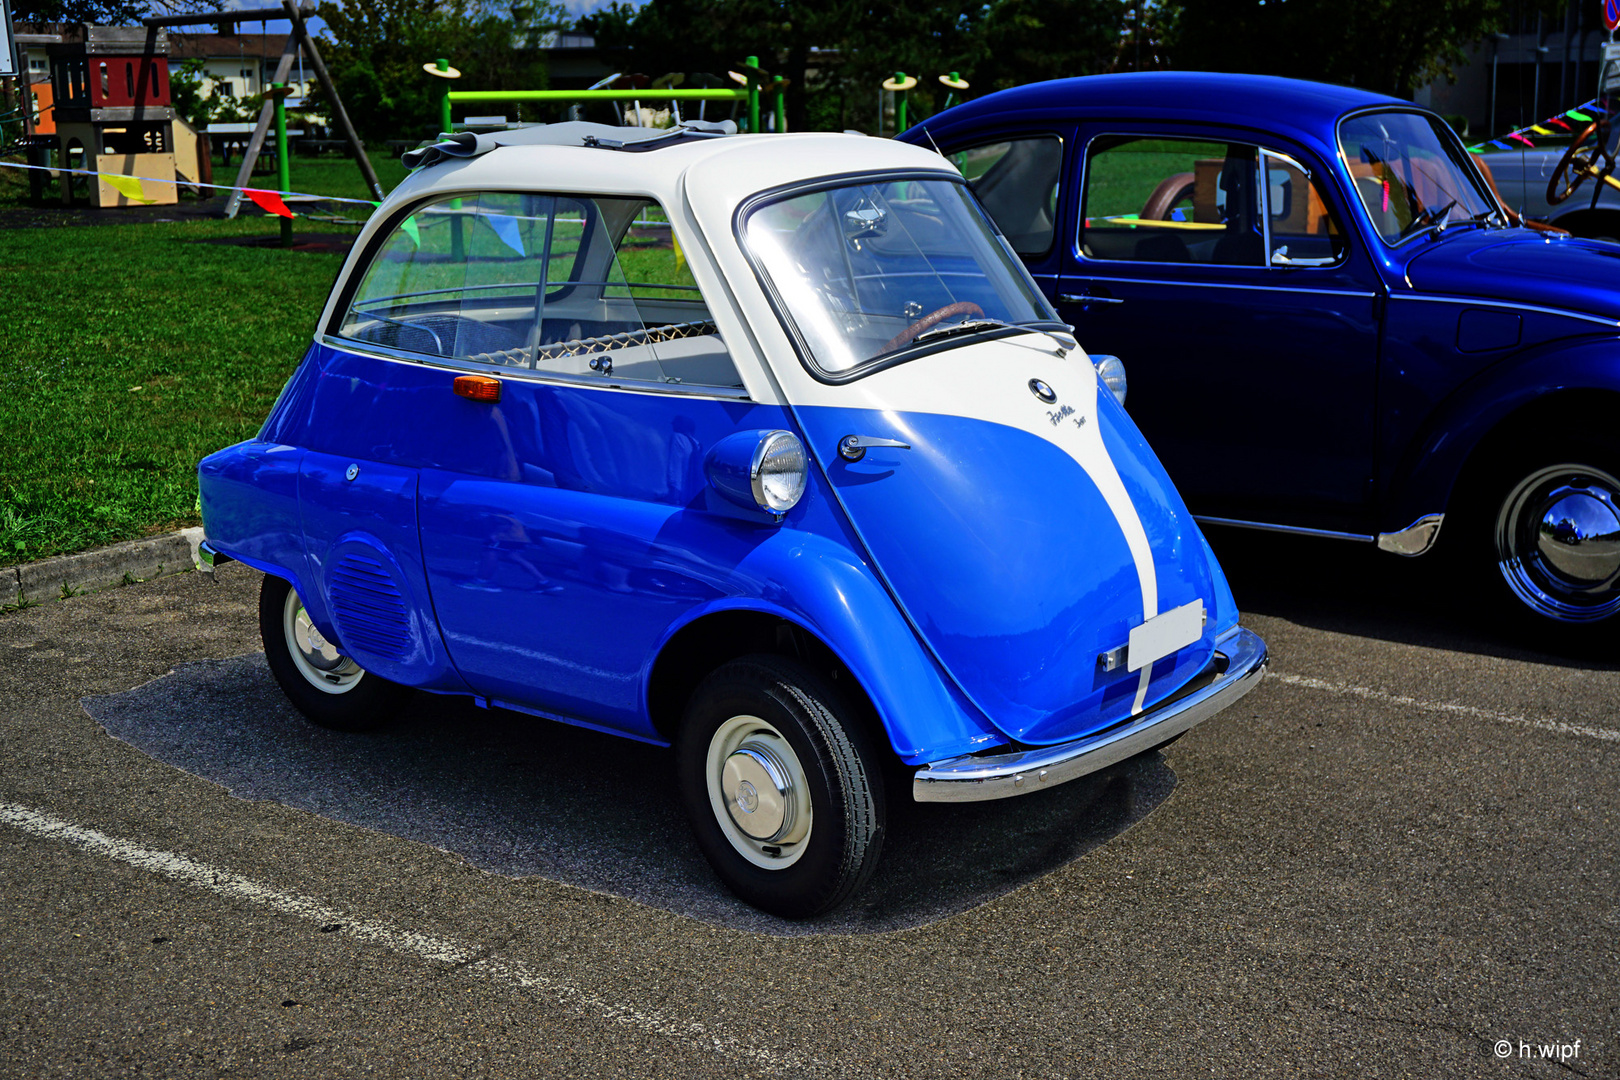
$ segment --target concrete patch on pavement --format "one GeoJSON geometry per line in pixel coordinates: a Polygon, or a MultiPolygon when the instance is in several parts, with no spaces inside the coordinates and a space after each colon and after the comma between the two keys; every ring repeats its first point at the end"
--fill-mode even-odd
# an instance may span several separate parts
{"type": "Polygon", "coordinates": [[[1176,780],[1161,756],[1151,753],[1093,777],[1020,798],[977,804],[919,806],[903,791],[891,793],[888,835],[877,877],[854,903],[819,920],[792,924],[735,901],[710,871],[690,836],[677,796],[669,750],[499,710],[481,710],[460,699],[419,694],[391,730],[360,736],[315,728],[291,707],[272,679],[261,653],[218,661],[198,661],[126,693],[84,699],[84,707],[111,735],[176,768],[219,784],[241,799],[264,799],[454,852],[482,869],[513,877],[535,875],[632,900],[713,924],[777,935],[882,933],[918,926],[979,906],[1081,857],[1142,819],[1169,796],[1176,780]]]}

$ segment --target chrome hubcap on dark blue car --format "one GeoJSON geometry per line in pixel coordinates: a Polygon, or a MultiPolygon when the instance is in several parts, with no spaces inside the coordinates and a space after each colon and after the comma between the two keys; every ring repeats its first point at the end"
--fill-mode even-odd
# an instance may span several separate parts
{"type": "Polygon", "coordinates": [[[1620,611],[1620,480],[1604,471],[1580,464],[1558,464],[1537,471],[1520,482],[1503,501],[1496,525],[1496,553],[1501,572],[1516,595],[1537,613],[1559,621],[1575,623],[1602,620],[1620,611]]]}

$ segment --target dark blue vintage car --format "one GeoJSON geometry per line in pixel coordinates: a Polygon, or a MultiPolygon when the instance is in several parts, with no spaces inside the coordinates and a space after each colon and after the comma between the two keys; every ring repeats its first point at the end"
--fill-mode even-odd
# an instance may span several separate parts
{"type": "Polygon", "coordinates": [[[1200,73],[1142,73],[1061,80],[1004,91],[946,111],[902,137],[941,150],[961,169],[1049,299],[1090,351],[1119,355],[1129,372],[1131,412],[1200,521],[1368,542],[1400,555],[1419,556],[1442,543],[1510,615],[1535,626],[1566,625],[1578,636],[1613,632],[1620,599],[1620,246],[1515,227],[1458,139],[1438,117],[1409,103],[1349,88],[1266,77],[1200,73]]]}

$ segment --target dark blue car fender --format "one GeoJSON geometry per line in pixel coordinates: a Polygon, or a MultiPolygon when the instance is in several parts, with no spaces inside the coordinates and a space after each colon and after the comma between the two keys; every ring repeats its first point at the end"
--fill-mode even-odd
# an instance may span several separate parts
{"type": "Polygon", "coordinates": [[[1485,370],[1463,384],[1430,413],[1393,472],[1385,527],[1392,530],[1404,527],[1420,516],[1450,509],[1457,483],[1481,443],[1528,407],[1556,408],[1554,395],[1578,390],[1584,399],[1580,415],[1587,416],[1598,406],[1591,395],[1600,394],[1611,398],[1610,410],[1620,410],[1620,337],[1604,336],[1549,343],[1517,354],[1485,370]]]}

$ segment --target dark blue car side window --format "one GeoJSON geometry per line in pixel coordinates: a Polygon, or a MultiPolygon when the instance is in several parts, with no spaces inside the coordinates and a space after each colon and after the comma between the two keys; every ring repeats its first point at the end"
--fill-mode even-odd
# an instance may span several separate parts
{"type": "Polygon", "coordinates": [[[1028,258],[1042,256],[1051,249],[1055,234],[1064,142],[1053,134],[999,141],[951,153],[950,162],[957,167],[1018,255],[1028,258]]]}
{"type": "Polygon", "coordinates": [[[1258,147],[1246,144],[1125,136],[1100,136],[1091,143],[1086,164],[1080,247],[1084,257],[1101,260],[1263,266],[1265,258],[1258,185],[1258,147]]]}

